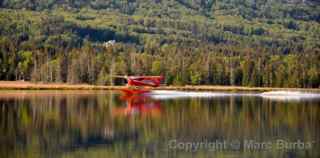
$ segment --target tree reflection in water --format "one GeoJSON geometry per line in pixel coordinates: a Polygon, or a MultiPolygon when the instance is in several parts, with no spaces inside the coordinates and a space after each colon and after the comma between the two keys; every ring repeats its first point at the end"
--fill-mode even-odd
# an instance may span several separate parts
{"type": "Polygon", "coordinates": [[[239,97],[235,96],[208,98],[190,98],[163,100],[155,100],[149,97],[121,97],[117,94],[107,91],[44,91],[38,92],[23,91],[19,92],[4,92],[0,94],[0,157],[105,157],[188,157],[277,157],[319,157],[320,125],[320,100],[282,101],[269,100],[257,97],[243,96],[239,97]],[[313,148],[306,150],[294,150],[238,151],[215,151],[201,150],[194,152],[189,152],[168,149],[168,142],[174,139],[180,141],[192,141],[241,140],[250,139],[258,141],[270,141],[281,139],[292,141],[315,141],[313,148]]]}

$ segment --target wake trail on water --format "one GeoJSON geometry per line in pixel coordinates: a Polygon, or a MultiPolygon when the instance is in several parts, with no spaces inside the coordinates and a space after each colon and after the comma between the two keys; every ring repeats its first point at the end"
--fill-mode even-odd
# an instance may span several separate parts
{"type": "Polygon", "coordinates": [[[268,92],[265,92],[260,94],[260,96],[267,99],[278,100],[301,100],[316,99],[320,99],[320,93],[303,92],[299,91],[272,91],[268,92]]]}
{"type": "Polygon", "coordinates": [[[149,96],[155,99],[159,99],[163,100],[167,99],[184,98],[208,98],[229,97],[238,97],[245,96],[258,97],[262,97],[263,99],[276,100],[288,101],[293,100],[297,101],[298,100],[319,99],[320,99],[320,93],[301,92],[299,91],[274,91],[259,93],[250,93],[222,92],[205,92],[185,91],[181,91],[161,90],[155,90],[150,93],[149,96]]]}
{"type": "Polygon", "coordinates": [[[240,96],[251,96],[255,94],[245,93],[236,93],[218,92],[198,92],[190,91],[192,92],[180,91],[162,90],[156,90],[151,92],[150,96],[155,99],[165,99],[184,98],[206,98],[221,97],[240,96]]]}

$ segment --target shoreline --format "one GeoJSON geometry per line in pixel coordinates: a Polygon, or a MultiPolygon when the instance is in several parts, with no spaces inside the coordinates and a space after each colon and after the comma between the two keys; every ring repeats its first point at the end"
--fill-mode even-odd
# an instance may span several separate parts
{"type": "MultiPolygon", "coordinates": [[[[0,90],[118,90],[126,87],[124,86],[104,86],[84,84],[77,84],[55,83],[35,83],[24,81],[0,81],[0,90]]],[[[150,89],[159,90],[168,90],[191,91],[230,91],[234,92],[245,91],[257,92],[276,91],[298,91],[315,92],[319,92],[320,94],[320,88],[286,88],[264,87],[254,87],[232,86],[210,85],[199,85],[195,86],[191,85],[188,85],[184,86],[161,86],[156,88],[152,88],[150,89]]]]}

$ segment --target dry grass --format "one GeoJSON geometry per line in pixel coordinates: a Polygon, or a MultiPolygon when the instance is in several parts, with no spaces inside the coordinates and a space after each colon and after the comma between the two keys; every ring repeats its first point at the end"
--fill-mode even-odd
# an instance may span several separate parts
{"type": "Polygon", "coordinates": [[[100,86],[84,84],[75,84],[55,83],[35,83],[23,81],[0,81],[0,89],[4,89],[11,90],[9,89],[20,90],[109,90],[122,88],[124,86],[100,86]]]}

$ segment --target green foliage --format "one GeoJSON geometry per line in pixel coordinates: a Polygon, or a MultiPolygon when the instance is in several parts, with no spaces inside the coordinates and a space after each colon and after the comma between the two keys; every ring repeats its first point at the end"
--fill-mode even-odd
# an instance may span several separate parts
{"type": "Polygon", "coordinates": [[[194,72],[190,74],[191,82],[191,84],[196,85],[200,84],[201,78],[201,74],[197,72],[194,72]]]}
{"type": "Polygon", "coordinates": [[[294,7],[290,1],[256,1],[242,0],[204,1],[186,0],[166,1],[162,0],[150,1],[129,1],[125,0],[87,1],[16,1],[6,0],[1,3],[0,18],[0,80],[13,80],[22,79],[38,81],[101,84],[112,84],[110,76],[114,74],[125,75],[165,75],[167,84],[209,84],[255,86],[298,87],[319,87],[319,54],[320,42],[319,6],[317,2],[311,1],[297,2],[300,7],[294,7]],[[105,46],[103,43],[115,39],[115,44],[105,46]],[[17,8],[25,8],[25,10],[14,10],[17,8]]]}
{"type": "Polygon", "coordinates": [[[153,61],[152,65],[152,69],[151,70],[154,75],[160,75],[162,71],[161,62],[159,61],[153,61]]]}
{"type": "Polygon", "coordinates": [[[182,86],[180,85],[184,85],[184,82],[182,76],[179,74],[177,75],[176,76],[174,79],[172,84],[182,86]]]}
{"type": "Polygon", "coordinates": [[[21,51],[19,52],[18,53],[18,59],[19,57],[18,68],[19,72],[22,77],[26,76],[30,71],[32,65],[33,59],[32,52],[28,51],[21,51]]]}

